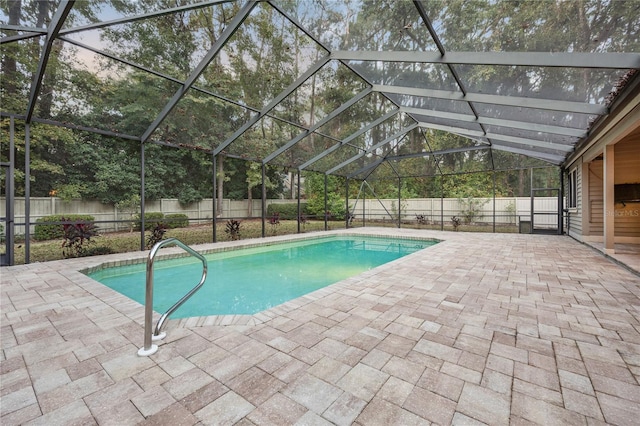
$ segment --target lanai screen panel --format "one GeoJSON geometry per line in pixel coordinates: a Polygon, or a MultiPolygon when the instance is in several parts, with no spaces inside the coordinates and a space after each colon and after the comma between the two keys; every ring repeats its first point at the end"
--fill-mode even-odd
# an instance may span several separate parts
{"type": "Polygon", "coordinates": [[[640,4],[636,1],[548,1],[492,1],[470,2],[462,0],[422,0],[421,3],[434,26],[439,37],[447,51],[471,51],[486,52],[491,51],[522,52],[640,52],[640,4]]]}
{"type": "Polygon", "coordinates": [[[223,4],[157,15],[147,16],[142,14],[157,12],[158,5],[151,5],[146,2],[121,2],[114,10],[123,12],[130,18],[139,17],[132,21],[117,23],[99,28],[71,32],[67,35],[63,30],[62,35],[68,38],[150,70],[180,81],[184,81],[205,56],[210,47],[226,26],[225,16],[233,16],[232,6],[223,4]],[[204,21],[208,24],[208,31],[202,31],[201,26],[204,21]]]}
{"type": "MultiPolygon", "coordinates": [[[[24,114],[27,109],[29,101],[29,94],[31,83],[31,77],[35,72],[37,68],[37,61],[32,60],[33,56],[39,56],[42,49],[41,38],[37,37],[31,39],[12,42],[1,46],[0,49],[0,59],[3,68],[1,81],[2,87],[1,108],[3,112],[14,114],[24,114]]],[[[4,36],[9,36],[21,33],[22,32],[2,30],[4,36]]]]}
{"type": "MultiPolygon", "coordinates": [[[[395,133],[401,128],[406,119],[402,114],[395,114],[393,109],[386,113],[391,117],[384,119],[380,118],[364,126],[361,126],[360,129],[341,140],[340,143],[332,146],[326,152],[314,158],[306,167],[306,169],[324,172],[334,169],[338,165],[345,164],[355,157],[364,154],[366,150],[380,142],[388,135],[395,133]]],[[[336,169],[335,173],[348,177],[348,171],[336,169]]]]}
{"type": "Polygon", "coordinates": [[[411,51],[436,50],[436,46],[426,29],[413,3],[409,1],[373,0],[312,0],[298,1],[274,0],[273,3],[305,28],[313,37],[332,50],[372,50],[385,49],[411,51]]]}
{"type": "Polygon", "coordinates": [[[209,150],[215,149],[244,124],[255,112],[247,108],[193,88],[184,95],[163,121],[161,125],[151,134],[150,141],[163,142],[185,147],[209,150]]]}
{"type": "MultiPolygon", "coordinates": [[[[74,2],[66,15],[64,2],[6,1],[0,8],[2,27],[2,114],[48,119],[62,125],[75,124],[158,142],[201,148],[309,168],[316,167],[331,173],[352,173],[392,154],[438,150],[412,140],[413,125],[456,133],[475,140],[449,149],[447,139],[432,142],[445,150],[469,147],[469,159],[479,155],[479,168],[485,168],[478,145],[559,164],[586,135],[593,123],[610,112],[612,101],[640,64],[640,2],[607,0],[518,2],[506,1],[471,2],[462,0],[395,1],[387,0],[278,0],[249,3],[243,1],[189,0],[169,3],[151,0],[74,2]],[[375,126],[362,135],[356,132],[393,110],[397,105],[408,122],[396,127],[375,126]],[[384,146],[375,145],[400,130],[410,135],[384,146]],[[345,105],[367,89],[376,93],[345,105]],[[309,137],[308,131],[323,141],[319,144],[309,137]],[[337,110],[341,115],[322,123],[337,110]],[[357,152],[342,159],[346,149],[357,152]],[[47,31],[54,39],[45,44],[47,31]],[[220,49],[210,58],[213,45],[220,49]],[[18,4],[21,13],[10,14],[18,4]]],[[[440,155],[458,156],[458,151],[440,155]]]]}
{"type": "MultiPolygon", "coordinates": [[[[325,50],[266,2],[259,2],[247,18],[224,46],[211,65],[211,77],[201,83],[206,89],[231,98],[253,108],[262,109],[299,77],[314,63],[327,54],[325,50]]],[[[307,99],[310,93],[298,94],[298,98],[307,99]]],[[[236,2],[234,7],[239,7],[242,3],[236,2]]]]}
{"type": "Polygon", "coordinates": [[[273,152],[288,140],[303,131],[301,127],[290,124],[284,121],[268,117],[263,117],[253,126],[236,139],[223,150],[223,154],[228,154],[255,161],[261,161],[267,156],[273,152]]]}

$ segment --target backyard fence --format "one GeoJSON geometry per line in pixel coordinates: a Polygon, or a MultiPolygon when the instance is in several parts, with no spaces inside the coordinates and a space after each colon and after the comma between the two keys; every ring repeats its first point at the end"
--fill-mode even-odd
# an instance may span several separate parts
{"type": "MultiPolygon", "coordinates": [[[[454,215],[464,223],[488,224],[495,223],[499,225],[519,225],[520,221],[530,221],[531,199],[527,197],[495,198],[495,208],[493,198],[459,199],[455,198],[436,198],[402,199],[399,207],[397,199],[383,199],[349,200],[350,212],[356,220],[389,222],[398,220],[398,208],[403,222],[415,222],[421,220],[425,223],[449,223],[454,215]]],[[[93,216],[103,232],[129,230],[131,220],[136,220],[138,213],[120,209],[112,204],[104,204],[97,201],[74,200],[67,201],[54,197],[30,197],[30,232],[33,233],[36,220],[45,216],[80,214],[93,216]]],[[[160,212],[164,214],[185,214],[192,224],[210,222],[213,216],[213,199],[207,199],[187,205],[181,205],[176,198],[145,202],[145,212],[160,212]]],[[[248,200],[235,200],[223,199],[222,211],[217,211],[217,217],[241,219],[261,217],[261,200],[252,200],[251,214],[248,213],[248,200]]],[[[558,201],[557,197],[535,197],[536,226],[556,227],[558,201]]],[[[16,196],[14,205],[16,234],[24,234],[25,212],[25,199],[16,196]]],[[[297,200],[271,199],[266,201],[266,205],[277,203],[297,204],[297,200]]],[[[5,211],[6,198],[0,198],[0,211],[5,211]]]]}

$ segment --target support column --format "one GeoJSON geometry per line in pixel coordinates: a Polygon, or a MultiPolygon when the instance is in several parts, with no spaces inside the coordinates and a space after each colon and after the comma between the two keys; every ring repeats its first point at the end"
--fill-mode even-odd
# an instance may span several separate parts
{"type": "Polygon", "coordinates": [[[212,167],[213,171],[212,176],[212,198],[213,196],[212,205],[212,235],[213,243],[217,243],[217,163],[216,165],[217,159],[215,154],[213,154],[212,159],[212,167]]]}
{"type": "Polygon", "coordinates": [[[345,225],[345,229],[347,229],[350,227],[349,224],[351,212],[350,213],[349,202],[349,179],[348,176],[345,180],[345,202],[346,212],[345,225]]]}
{"type": "Polygon", "coordinates": [[[141,142],[140,147],[141,165],[140,178],[141,185],[140,194],[141,198],[140,213],[141,226],[140,231],[140,249],[142,252],[145,248],[145,229],[146,225],[145,220],[145,144],[141,142]]]}
{"type": "Polygon", "coordinates": [[[25,215],[25,241],[24,245],[25,249],[25,264],[30,264],[30,228],[31,224],[30,209],[30,183],[31,179],[30,164],[30,124],[26,123],[25,126],[25,175],[24,179],[25,191],[25,203],[24,207],[25,215]]]}
{"type": "Polygon", "coordinates": [[[603,214],[604,220],[604,252],[608,254],[615,254],[614,240],[615,212],[614,189],[614,145],[612,144],[606,146],[604,151],[603,172],[603,178],[604,210],[603,214]]]}
{"type": "Polygon", "coordinates": [[[401,202],[401,188],[402,184],[400,176],[398,179],[398,220],[397,227],[400,228],[401,228],[401,207],[402,209],[401,202]]]}
{"type": "Polygon", "coordinates": [[[492,232],[495,233],[496,231],[496,174],[494,169],[492,172],[493,189],[492,190],[492,199],[493,203],[492,206],[493,228],[492,232]]]}
{"type": "MultiPolygon", "coordinates": [[[[301,205],[300,194],[300,173],[301,173],[300,169],[298,169],[297,174],[297,187],[296,191],[297,203],[297,215],[298,213],[297,222],[297,233],[301,233],[301,222],[300,224],[302,217],[301,205]]],[[[292,183],[293,185],[293,180],[292,183]]]]}
{"type": "Polygon", "coordinates": [[[564,235],[564,209],[565,207],[563,203],[563,199],[565,198],[565,190],[564,181],[565,171],[564,167],[560,167],[559,174],[560,185],[560,189],[558,192],[558,235],[564,235]]]}
{"type": "MultiPolygon", "coordinates": [[[[262,228],[262,238],[266,237],[266,224],[265,226],[266,220],[266,177],[265,179],[266,171],[266,165],[262,162],[261,173],[261,180],[262,178],[261,187],[261,216],[262,228]]],[[[249,207],[252,208],[252,206],[249,207]]]]}
{"type": "Polygon", "coordinates": [[[578,203],[579,214],[581,218],[581,228],[582,236],[586,236],[590,235],[590,227],[591,207],[589,191],[590,181],[590,174],[589,172],[591,163],[583,162],[581,166],[581,175],[578,180],[581,182],[581,189],[580,198],[578,199],[579,205],[578,203]]]}
{"type": "Polygon", "coordinates": [[[7,265],[12,266],[15,264],[15,245],[14,247],[15,235],[15,130],[14,117],[10,117],[10,132],[9,155],[9,165],[6,177],[6,183],[5,187],[6,197],[6,213],[7,217],[6,222],[5,238],[6,250],[6,261],[7,265]]]}
{"type": "Polygon", "coordinates": [[[328,176],[326,173],[324,176],[324,230],[327,231],[328,229],[328,196],[327,192],[328,180],[328,176]]]}

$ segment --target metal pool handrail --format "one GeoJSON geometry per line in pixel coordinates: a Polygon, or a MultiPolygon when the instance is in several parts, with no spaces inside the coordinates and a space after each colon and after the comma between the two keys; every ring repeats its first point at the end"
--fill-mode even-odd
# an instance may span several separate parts
{"type": "Polygon", "coordinates": [[[159,340],[165,337],[167,334],[161,331],[167,318],[197,291],[201,288],[206,279],[208,268],[206,258],[174,237],[166,240],[161,241],[154,245],[149,254],[147,262],[146,277],[145,314],[144,347],[138,350],[138,355],[143,356],[148,356],[154,354],[158,349],[157,345],[152,344],[152,340],[159,340]],[[153,293],[153,267],[155,258],[159,249],[170,244],[175,244],[191,255],[199,259],[203,265],[203,269],[202,276],[198,284],[163,314],[158,321],[152,337],[153,293]]]}

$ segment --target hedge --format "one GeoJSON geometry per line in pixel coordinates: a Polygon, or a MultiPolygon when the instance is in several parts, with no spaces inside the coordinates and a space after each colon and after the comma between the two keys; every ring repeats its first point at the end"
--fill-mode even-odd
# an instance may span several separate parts
{"type": "MultiPolygon", "coordinates": [[[[144,216],[145,222],[145,231],[153,230],[158,224],[164,222],[164,214],[161,212],[145,212],[144,216]]],[[[134,217],[135,222],[134,230],[140,231],[141,227],[140,219],[141,219],[139,214],[134,217]]]]}
{"type": "Polygon", "coordinates": [[[169,214],[165,215],[166,223],[168,228],[183,228],[189,226],[189,219],[187,215],[179,213],[169,214]]]}
{"type": "Polygon", "coordinates": [[[64,234],[63,226],[60,224],[46,224],[52,222],[72,221],[77,222],[81,221],[88,222],[92,222],[96,219],[90,215],[66,214],[68,215],[51,215],[37,219],[33,238],[38,241],[42,241],[63,238],[64,234]]]}
{"type": "MultiPolygon", "coordinates": [[[[298,207],[297,203],[273,203],[268,205],[267,210],[267,216],[270,217],[274,215],[275,213],[279,213],[279,218],[286,220],[296,220],[298,216],[298,207]]],[[[300,204],[301,214],[304,215],[308,215],[306,202],[301,202],[300,204]]]]}

